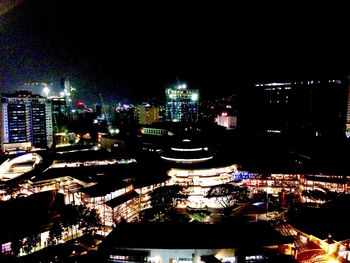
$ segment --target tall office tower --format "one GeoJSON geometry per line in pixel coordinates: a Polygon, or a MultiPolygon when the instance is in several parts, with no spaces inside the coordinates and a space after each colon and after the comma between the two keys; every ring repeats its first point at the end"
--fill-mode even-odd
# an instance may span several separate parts
{"type": "Polygon", "coordinates": [[[57,116],[67,116],[68,112],[67,111],[67,106],[65,98],[60,97],[56,96],[55,97],[51,97],[49,98],[52,104],[52,113],[56,115],[57,116]]]}
{"type": "Polygon", "coordinates": [[[344,82],[340,80],[309,80],[305,81],[271,82],[255,84],[246,94],[244,101],[246,111],[241,117],[244,124],[250,123],[249,127],[261,133],[277,133],[294,135],[333,136],[344,134],[346,119],[346,86],[344,82]]]}
{"type": "Polygon", "coordinates": [[[178,86],[169,88],[166,89],[166,120],[172,122],[198,122],[198,109],[199,91],[196,89],[187,89],[186,84],[179,84],[178,86]]]}
{"type": "Polygon", "coordinates": [[[67,120],[68,112],[67,108],[66,99],[62,97],[54,96],[53,96],[49,98],[51,102],[52,108],[52,115],[53,129],[54,133],[59,132],[61,132],[63,127],[67,124],[67,120]]]}
{"type": "Polygon", "coordinates": [[[1,147],[2,151],[15,151],[16,149],[27,150],[33,146],[38,147],[51,146],[53,141],[52,112],[51,103],[49,100],[38,95],[33,95],[27,91],[15,94],[3,94],[1,100],[1,108],[0,112],[2,129],[1,130],[1,147]]]}

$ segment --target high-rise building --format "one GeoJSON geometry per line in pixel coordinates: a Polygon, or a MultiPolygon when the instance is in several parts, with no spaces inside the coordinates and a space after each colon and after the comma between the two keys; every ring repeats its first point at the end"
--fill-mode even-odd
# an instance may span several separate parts
{"type": "Polygon", "coordinates": [[[135,108],[135,115],[140,125],[141,124],[151,124],[159,121],[159,108],[155,107],[148,107],[145,105],[137,105],[135,108]]]}
{"type": "Polygon", "coordinates": [[[243,125],[261,133],[269,133],[297,135],[331,136],[344,134],[346,119],[346,86],[344,82],[338,79],[326,80],[318,80],[275,82],[268,82],[255,84],[245,95],[242,104],[244,104],[243,113],[241,108],[242,121],[243,125]]]}
{"type": "Polygon", "coordinates": [[[348,81],[347,85],[348,83],[347,92],[347,108],[346,125],[346,135],[349,139],[350,135],[350,76],[348,76],[348,81]]]}
{"type": "Polygon", "coordinates": [[[66,102],[66,98],[57,96],[53,96],[49,98],[51,102],[52,108],[52,115],[53,129],[54,133],[59,132],[61,132],[63,127],[66,126],[67,122],[68,111],[66,102]]]}
{"type": "Polygon", "coordinates": [[[53,141],[52,112],[51,103],[49,100],[38,95],[33,95],[29,92],[23,93],[11,94],[4,94],[1,99],[1,107],[0,112],[2,129],[1,130],[1,147],[2,151],[10,151],[18,149],[27,150],[33,146],[38,147],[51,146],[53,141]]]}
{"type": "Polygon", "coordinates": [[[166,120],[172,122],[198,122],[198,109],[199,91],[196,89],[187,89],[186,84],[179,84],[178,86],[169,88],[166,89],[166,120]]]}
{"type": "Polygon", "coordinates": [[[49,99],[51,100],[52,106],[52,113],[56,115],[57,116],[63,115],[64,116],[68,115],[67,109],[67,105],[66,100],[65,98],[60,97],[56,96],[58,97],[50,97],[49,99]]]}

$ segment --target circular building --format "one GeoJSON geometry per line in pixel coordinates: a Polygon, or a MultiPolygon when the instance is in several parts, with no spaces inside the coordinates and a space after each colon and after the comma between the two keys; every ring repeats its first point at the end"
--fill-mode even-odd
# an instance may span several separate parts
{"type": "Polygon", "coordinates": [[[168,175],[171,176],[173,183],[183,186],[188,197],[188,200],[181,206],[188,206],[193,208],[216,207],[221,207],[214,198],[207,198],[207,194],[210,188],[214,186],[230,182],[232,179],[232,174],[237,171],[237,166],[225,157],[211,151],[207,147],[202,144],[193,142],[192,140],[185,139],[172,146],[169,150],[165,151],[161,154],[161,158],[167,162],[169,167],[168,175]]]}

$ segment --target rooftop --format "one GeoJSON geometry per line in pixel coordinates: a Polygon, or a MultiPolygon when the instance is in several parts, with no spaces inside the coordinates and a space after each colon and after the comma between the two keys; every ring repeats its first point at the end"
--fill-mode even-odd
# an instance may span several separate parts
{"type": "Polygon", "coordinates": [[[162,223],[128,223],[119,225],[106,239],[106,246],[112,248],[153,248],[176,249],[191,249],[195,248],[199,249],[212,248],[232,248],[259,247],[282,244],[286,244],[293,241],[289,238],[283,236],[275,230],[268,224],[264,222],[252,223],[245,223],[237,220],[237,222],[210,224],[200,224],[162,223]]]}
{"type": "Polygon", "coordinates": [[[122,195],[118,196],[117,197],[110,200],[106,202],[106,205],[112,208],[116,208],[115,207],[128,201],[135,197],[139,196],[139,195],[136,191],[132,190],[122,195]]]}
{"type": "Polygon", "coordinates": [[[104,196],[114,191],[124,188],[129,184],[125,182],[120,180],[117,180],[113,182],[111,181],[104,183],[99,183],[95,185],[84,188],[80,191],[90,196],[91,197],[99,197],[104,196]]]}
{"type": "Polygon", "coordinates": [[[346,209],[350,204],[350,195],[341,194],[336,198],[325,206],[320,208],[316,208],[304,206],[299,206],[289,209],[291,211],[288,217],[290,220],[292,225],[298,229],[304,232],[315,236],[321,239],[326,239],[329,234],[337,241],[342,241],[350,238],[350,225],[349,216],[346,209]]]}

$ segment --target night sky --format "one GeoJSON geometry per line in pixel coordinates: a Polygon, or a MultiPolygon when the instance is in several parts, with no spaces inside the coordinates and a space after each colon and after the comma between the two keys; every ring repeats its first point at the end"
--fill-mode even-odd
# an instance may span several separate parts
{"type": "Polygon", "coordinates": [[[165,4],[149,1],[124,3],[119,1],[26,0],[3,17],[0,26],[0,84],[3,91],[9,91],[13,86],[25,81],[44,81],[58,83],[61,76],[67,76],[78,90],[78,95],[89,102],[97,101],[100,91],[106,101],[110,102],[124,98],[140,98],[154,96],[163,97],[165,86],[176,83],[177,78],[188,83],[190,87],[199,88],[203,97],[224,95],[234,93],[247,86],[250,81],[290,78],[311,78],[328,76],[341,76],[350,73],[350,45],[346,37],[349,30],[346,16],[327,6],[323,12],[311,8],[268,6],[240,6],[198,2],[191,5],[175,1],[165,4]]]}

